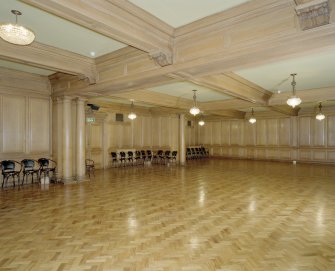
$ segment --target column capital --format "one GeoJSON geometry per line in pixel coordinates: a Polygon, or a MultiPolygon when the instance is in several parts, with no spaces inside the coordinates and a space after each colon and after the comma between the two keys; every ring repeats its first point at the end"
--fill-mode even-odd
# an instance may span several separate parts
{"type": "Polygon", "coordinates": [[[81,97],[79,96],[75,98],[75,100],[77,103],[82,102],[84,103],[85,102],[88,100],[86,97],[81,97]]]}

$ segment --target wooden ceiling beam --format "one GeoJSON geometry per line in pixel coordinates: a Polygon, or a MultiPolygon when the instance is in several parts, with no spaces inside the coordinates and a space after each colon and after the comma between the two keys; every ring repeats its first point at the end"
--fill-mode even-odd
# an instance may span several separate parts
{"type": "Polygon", "coordinates": [[[97,74],[94,60],[88,57],[82,56],[71,52],[35,42],[28,46],[15,46],[0,39],[0,58],[6,60],[28,65],[53,71],[59,71],[65,73],[87,78],[91,84],[96,83],[97,74]]]}
{"type": "Polygon", "coordinates": [[[214,115],[226,117],[236,119],[244,119],[246,114],[247,113],[236,110],[218,110],[214,111],[206,111],[213,114],[214,115]]]}
{"type": "Polygon", "coordinates": [[[21,0],[26,3],[92,30],[111,38],[149,53],[161,66],[164,61],[168,64],[172,64],[172,50],[171,37],[173,33],[173,28],[152,15],[127,1],[117,0],[111,0],[105,1],[101,0],[83,1],[53,0],[21,0]]]}

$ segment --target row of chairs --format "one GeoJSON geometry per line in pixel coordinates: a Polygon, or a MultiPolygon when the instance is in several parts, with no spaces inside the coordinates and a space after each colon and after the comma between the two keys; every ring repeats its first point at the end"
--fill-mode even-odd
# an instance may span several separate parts
{"type": "Polygon", "coordinates": [[[22,171],[22,180],[21,185],[28,181],[28,177],[31,176],[32,184],[34,181],[34,174],[39,182],[40,182],[42,175],[45,177],[49,177],[50,172],[54,178],[56,171],[57,165],[55,161],[47,158],[41,158],[37,160],[31,159],[24,159],[20,162],[13,160],[5,160],[1,161],[1,167],[3,180],[2,183],[2,188],[7,185],[9,179],[12,178],[13,186],[15,186],[15,178],[19,186],[20,184],[20,177],[22,171]]]}
{"type": "Polygon", "coordinates": [[[198,159],[207,158],[209,157],[209,153],[208,149],[207,149],[203,147],[189,147],[187,148],[186,149],[186,159],[189,160],[198,159]]]}
{"type": "Polygon", "coordinates": [[[138,165],[144,165],[145,161],[146,162],[165,164],[171,162],[175,162],[176,160],[177,155],[177,151],[172,151],[168,150],[164,151],[163,150],[159,150],[155,153],[154,153],[150,150],[136,150],[135,152],[131,151],[126,152],[122,151],[118,153],[116,152],[111,152],[112,162],[112,166],[124,166],[131,165],[131,166],[138,165]]]}

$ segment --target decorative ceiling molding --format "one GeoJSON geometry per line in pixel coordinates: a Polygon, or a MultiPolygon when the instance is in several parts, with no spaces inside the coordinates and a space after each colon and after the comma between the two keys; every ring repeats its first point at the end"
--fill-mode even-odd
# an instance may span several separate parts
{"type": "Polygon", "coordinates": [[[269,110],[281,113],[285,115],[292,116],[297,116],[299,112],[300,108],[301,107],[297,107],[293,108],[286,104],[284,105],[272,106],[268,106],[268,108],[269,110]]]}
{"type": "Polygon", "coordinates": [[[211,114],[220,116],[227,117],[235,119],[244,119],[246,114],[247,113],[236,110],[216,110],[214,111],[206,111],[206,113],[211,113],[211,114]]]}
{"type": "Polygon", "coordinates": [[[18,63],[27,64],[35,67],[62,72],[75,75],[79,75],[83,78],[87,78],[90,84],[96,83],[97,79],[97,74],[94,60],[90,58],[73,53],[57,48],[35,42],[29,46],[14,46],[11,44],[0,39],[0,58],[18,63]]]}
{"type": "Polygon", "coordinates": [[[162,50],[158,50],[158,51],[149,52],[150,57],[159,65],[163,67],[169,65],[170,65],[174,62],[172,62],[172,57],[171,53],[160,51],[162,50]]]}
{"type": "Polygon", "coordinates": [[[75,23],[114,39],[144,51],[149,52],[161,49],[172,54],[171,38],[173,33],[173,28],[164,23],[152,15],[139,8],[127,1],[110,0],[108,1],[78,1],[56,0],[21,0],[24,2],[75,23]]]}
{"type": "Polygon", "coordinates": [[[299,19],[302,30],[310,29],[324,25],[330,23],[330,5],[329,0],[295,0],[297,5],[295,9],[299,19]]]}

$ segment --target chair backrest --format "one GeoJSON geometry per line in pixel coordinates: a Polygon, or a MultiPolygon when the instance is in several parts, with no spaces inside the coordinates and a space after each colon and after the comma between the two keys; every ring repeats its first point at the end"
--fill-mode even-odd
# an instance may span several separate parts
{"type": "Polygon", "coordinates": [[[141,152],[139,151],[135,151],[136,155],[136,157],[140,158],[139,157],[141,156],[141,152]]]}
{"type": "Polygon", "coordinates": [[[115,152],[111,152],[112,159],[113,158],[117,158],[117,153],[115,152]]]}
{"type": "Polygon", "coordinates": [[[144,159],[146,157],[146,153],[145,150],[141,150],[141,155],[144,159]]]}
{"type": "Polygon", "coordinates": [[[21,162],[24,167],[24,169],[33,169],[35,166],[35,160],[31,159],[23,159],[21,162]]]}
{"type": "Polygon", "coordinates": [[[94,167],[94,160],[90,159],[85,159],[85,163],[86,167],[94,167]]]}
{"type": "Polygon", "coordinates": [[[15,162],[12,160],[5,160],[1,162],[2,171],[10,171],[15,169],[15,162]]]}
{"type": "Polygon", "coordinates": [[[126,155],[125,152],[121,151],[120,154],[121,157],[124,158],[125,158],[126,155]]]}
{"type": "Polygon", "coordinates": [[[172,151],[172,157],[176,157],[177,155],[177,151],[172,151]]]}
{"type": "Polygon", "coordinates": [[[170,152],[171,154],[170,150],[166,150],[165,152],[165,156],[170,156],[170,152]]]}
{"type": "Polygon", "coordinates": [[[45,168],[49,166],[49,159],[45,158],[42,158],[38,159],[38,161],[39,165],[43,168],[45,168]]]}
{"type": "Polygon", "coordinates": [[[128,155],[129,157],[133,157],[133,152],[132,151],[128,151],[128,155]]]}

